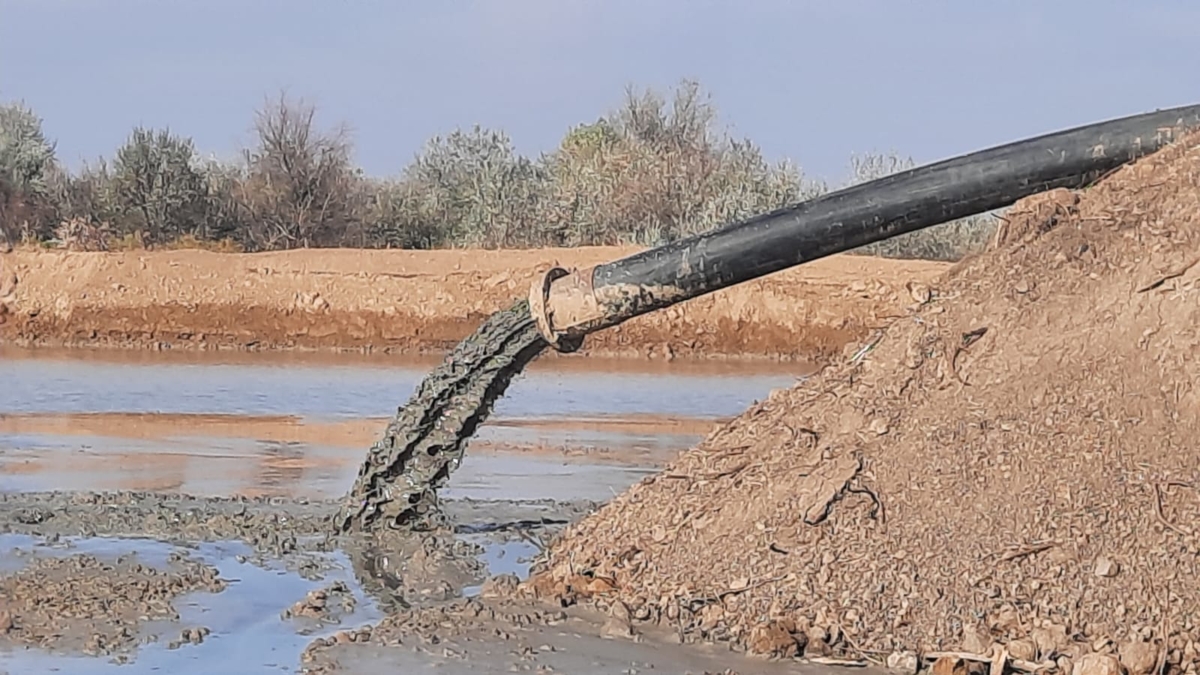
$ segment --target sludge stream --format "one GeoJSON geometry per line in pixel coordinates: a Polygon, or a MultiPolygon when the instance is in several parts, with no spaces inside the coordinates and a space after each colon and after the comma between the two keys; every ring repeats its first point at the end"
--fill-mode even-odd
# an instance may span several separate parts
{"type": "MultiPolygon", "coordinates": [[[[214,567],[228,584],[217,593],[197,588],[168,601],[179,619],[138,622],[129,646],[87,656],[87,638],[70,625],[38,627],[37,635],[62,634],[42,645],[21,639],[19,630],[0,637],[0,672],[208,672],[214,665],[235,664],[237,672],[297,672],[302,651],[313,639],[370,626],[390,610],[480,593],[486,576],[507,573],[523,576],[537,545],[560,526],[644,476],[707,433],[713,421],[733,414],[806,372],[804,367],[746,363],[626,362],[552,358],[536,361],[497,404],[495,414],[473,439],[463,464],[440,495],[457,532],[452,541],[438,540],[435,554],[335,542],[329,535],[329,523],[370,445],[436,360],[357,356],[109,353],[0,350],[0,448],[0,551],[0,576],[28,567],[31,559],[87,554],[108,565],[133,554],[153,568],[173,555],[214,567]],[[281,616],[297,604],[340,583],[347,592],[330,593],[314,616],[281,616]],[[185,630],[206,630],[199,642],[181,639],[185,630]],[[91,491],[116,492],[112,499],[92,500],[91,491]]],[[[443,656],[410,651],[405,666],[430,665],[443,656]]],[[[389,661],[362,653],[354,673],[389,661]]],[[[555,659],[571,655],[566,644],[555,659]]]]}

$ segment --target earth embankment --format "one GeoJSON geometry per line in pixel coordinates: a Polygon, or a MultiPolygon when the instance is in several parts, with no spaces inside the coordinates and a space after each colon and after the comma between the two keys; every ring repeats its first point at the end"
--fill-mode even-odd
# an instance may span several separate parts
{"type": "MultiPolygon", "coordinates": [[[[193,250],[96,253],[22,250],[0,255],[0,340],[20,345],[153,348],[362,350],[407,353],[445,351],[474,330],[486,316],[525,296],[539,272],[551,263],[570,268],[599,264],[636,252],[634,248],[599,247],[572,249],[501,251],[372,251],[335,249],[246,254],[193,250]]],[[[595,355],[668,358],[672,356],[806,358],[837,351],[913,303],[910,287],[927,285],[948,267],[942,263],[836,256],[684,303],[590,337],[583,352],[595,355]]]]}

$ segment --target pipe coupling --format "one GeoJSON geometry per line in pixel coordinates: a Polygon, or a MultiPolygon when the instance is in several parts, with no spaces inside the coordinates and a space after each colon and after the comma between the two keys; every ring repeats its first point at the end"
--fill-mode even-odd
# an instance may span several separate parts
{"type": "Polygon", "coordinates": [[[533,284],[528,301],[531,314],[540,333],[550,346],[560,353],[573,353],[582,347],[583,335],[571,335],[555,329],[553,319],[553,308],[550,301],[551,292],[554,282],[570,275],[569,271],[561,267],[555,266],[545,272],[540,279],[533,284]]]}

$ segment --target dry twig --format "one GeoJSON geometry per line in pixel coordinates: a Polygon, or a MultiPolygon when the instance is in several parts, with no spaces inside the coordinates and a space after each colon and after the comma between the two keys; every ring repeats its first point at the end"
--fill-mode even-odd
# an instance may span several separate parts
{"type": "Polygon", "coordinates": [[[725,598],[752,590],[771,583],[782,581],[786,575],[781,575],[768,578],[752,583],[748,583],[745,587],[734,589],[728,589],[715,595],[696,598],[693,598],[687,601],[687,606],[690,611],[695,612],[699,608],[717,602],[723,602],[725,598]]]}
{"type": "MultiPolygon", "coordinates": [[[[945,651],[928,652],[923,655],[924,659],[931,662],[943,657],[990,664],[995,662],[996,658],[991,655],[976,654],[967,652],[945,651]]],[[[1039,663],[1008,657],[1006,650],[1003,650],[1007,666],[1015,670],[1032,673],[1055,668],[1056,664],[1052,662],[1039,663]]]]}
{"type": "Polygon", "coordinates": [[[1192,260],[1176,271],[1170,272],[1165,275],[1150,282],[1136,289],[1136,293],[1141,293],[1156,289],[1163,285],[1166,281],[1180,277],[1187,273],[1191,269],[1200,263],[1200,256],[1192,260]]]}
{"type": "Polygon", "coordinates": [[[1166,528],[1184,536],[1192,534],[1183,528],[1172,523],[1165,517],[1164,506],[1163,487],[1192,487],[1190,484],[1176,481],[1170,481],[1163,483],[1154,483],[1153,487],[1155,495],[1155,509],[1157,518],[1166,528]]]}
{"type": "Polygon", "coordinates": [[[841,659],[829,657],[808,657],[807,659],[809,662],[821,665],[847,667],[866,667],[869,663],[864,660],[841,659]]]}
{"type": "Polygon", "coordinates": [[[1057,542],[1051,541],[1047,541],[1009,547],[1003,554],[999,554],[998,560],[1003,562],[1016,560],[1043,552],[1056,546],[1057,542]]]}

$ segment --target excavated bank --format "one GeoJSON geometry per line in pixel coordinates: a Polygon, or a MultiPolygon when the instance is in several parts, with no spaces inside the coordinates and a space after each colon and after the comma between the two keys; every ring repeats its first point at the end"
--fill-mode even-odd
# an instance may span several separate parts
{"type": "Polygon", "coordinates": [[[1002,644],[1010,667],[1113,672],[1119,661],[1133,675],[1194,671],[1200,661],[1200,493],[1200,388],[1200,283],[1200,137],[1192,136],[1077,193],[1056,191],[1016,205],[993,250],[957,266],[932,289],[913,288],[915,307],[821,373],[756,405],[655,476],[646,479],[569,529],[552,546],[524,590],[562,599],[585,580],[603,579],[615,589],[602,600],[697,638],[728,640],[756,652],[783,655],[840,653],[882,662],[895,652],[959,649],[987,657],[1002,644]]]}
{"type": "MultiPolygon", "coordinates": [[[[566,249],[409,251],[405,250],[305,249],[263,253],[219,253],[196,250],[130,251],[99,253],[25,249],[0,254],[0,341],[21,346],[195,350],[300,350],[443,354],[474,331],[482,320],[524,296],[550,263],[580,270],[636,253],[637,247],[591,247],[566,249]]],[[[837,352],[846,342],[862,338],[881,316],[892,314],[909,282],[924,282],[945,270],[947,263],[842,255],[823,259],[638,318],[589,338],[583,350],[586,355],[632,358],[738,358],[804,360],[837,352]]]]}
{"type": "Polygon", "coordinates": [[[426,527],[436,516],[436,491],[460,464],[468,440],[491,412],[492,405],[505,391],[513,378],[548,346],[537,329],[524,300],[489,317],[476,332],[459,344],[436,369],[424,378],[409,401],[399,409],[380,440],[373,445],[335,523],[341,531],[369,531],[386,527],[426,527]]]}

